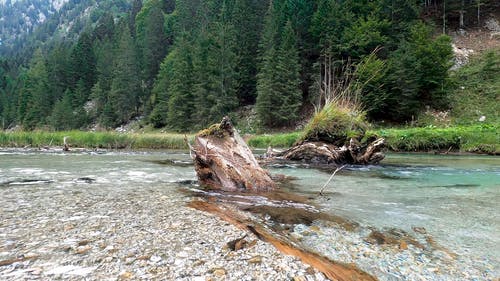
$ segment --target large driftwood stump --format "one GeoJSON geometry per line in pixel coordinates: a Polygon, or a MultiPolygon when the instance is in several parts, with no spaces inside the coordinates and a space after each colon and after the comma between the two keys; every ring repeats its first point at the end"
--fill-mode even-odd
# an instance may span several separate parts
{"type": "Polygon", "coordinates": [[[244,141],[234,129],[228,117],[224,117],[221,123],[213,125],[209,128],[198,133],[195,138],[194,144],[191,148],[195,168],[200,184],[211,189],[218,189],[228,191],[263,191],[270,190],[275,188],[275,184],[271,178],[269,173],[260,167],[251,151],[244,141]]]}
{"type": "Polygon", "coordinates": [[[372,164],[378,164],[386,156],[381,152],[385,145],[385,141],[383,138],[379,138],[366,145],[362,145],[354,139],[351,139],[349,143],[339,147],[329,143],[321,141],[316,141],[312,142],[306,141],[300,143],[280,153],[274,155],[274,157],[287,160],[300,161],[317,164],[334,164],[338,165],[349,164],[357,164],[361,165],[372,164]]]}

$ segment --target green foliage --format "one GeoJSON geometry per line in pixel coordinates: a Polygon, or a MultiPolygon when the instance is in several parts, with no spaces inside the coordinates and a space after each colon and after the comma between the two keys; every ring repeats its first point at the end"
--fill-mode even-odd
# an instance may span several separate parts
{"type": "Polygon", "coordinates": [[[72,89],[76,88],[78,82],[81,81],[83,82],[84,90],[87,94],[90,93],[90,90],[94,84],[96,79],[96,60],[93,48],[93,43],[91,35],[87,32],[83,32],[80,36],[76,45],[72,50],[70,57],[70,76],[69,78],[70,86],[72,89]]]}
{"type": "Polygon", "coordinates": [[[366,120],[364,112],[353,110],[353,107],[340,104],[336,102],[331,102],[323,107],[321,111],[317,112],[305,127],[303,136],[300,138],[299,142],[304,141],[325,141],[340,146],[344,145],[351,138],[361,139],[363,137],[369,126],[368,122],[366,120]]]}
{"type": "Polygon", "coordinates": [[[300,137],[302,136],[303,132],[290,132],[292,133],[287,133],[268,135],[259,135],[253,136],[247,141],[249,146],[256,148],[266,148],[270,146],[280,148],[285,148],[290,147],[297,142],[300,137]]]}
{"type": "Polygon", "coordinates": [[[212,123],[217,122],[236,108],[238,104],[236,91],[237,87],[236,80],[237,76],[236,69],[238,61],[236,54],[236,33],[230,15],[229,9],[224,3],[220,15],[211,28],[211,32],[208,33],[206,38],[201,37],[197,42],[197,52],[193,63],[194,71],[197,75],[194,87],[195,93],[195,110],[192,117],[196,123],[198,128],[202,128],[212,123]]]}
{"type": "Polygon", "coordinates": [[[192,90],[194,82],[193,77],[192,51],[191,44],[188,40],[185,35],[179,38],[175,47],[176,50],[171,59],[172,66],[175,70],[169,81],[168,90],[170,97],[168,102],[167,123],[170,128],[176,131],[185,131],[190,129],[193,125],[191,118],[194,106],[193,103],[194,98],[193,95],[192,90]]]}
{"type": "MultiPolygon", "coordinates": [[[[119,39],[118,49],[119,51],[116,56],[112,83],[107,102],[107,104],[113,111],[116,118],[113,123],[116,125],[122,124],[128,121],[131,117],[135,115],[138,102],[138,97],[141,90],[140,85],[138,64],[136,58],[135,45],[128,29],[128,25],[123,24],[119,39]]],[[[108,115],[107,118],[112,117],[108,115]]]]}
{"type": "Polygon", "coordinates": [[[386,19],[380,19],[370,15],[366,18],[360,18],[351,26],[345,29],[343,39],[344,42],[342,47],[342,51],[349,54],[352,57],[362,57],[362,56],[370,53],[378,47],[383,46],[388,42],[388,38],[387,34],[389,33],[390,22],[386,19]]]}
{"type": "MultiPolygon", "coordinates": [[[[126,123],[134,116],[143,115],[155,127],[167,127],[177,131],[195,130],[217,121],[224,115],[236,114],[238,107],[255,104],[259,124],[262,128],[294,126],[302,109],[307,110],[310,106],[304,103],[320,95],[324,81],[338,81],[347,76],[340,70],[347,60],[359,69],[352,76],[357,85],[363,85],[360,97],[369,118],[376,121],[387,120],[401,124],[419,116],[424,108],[444,110],[453,102],[453,112],[462,111],[457,99],[481,93],[476,100],[489,105],[486,111],[477,105],[474,120],[485,114],[488,121],[497,118],[496,102],[480,98],[483,92],[494,93],[497,89],[465,79],[465,71],[454,84],[447,78],[451,55],[450,40],[445,36],[435,37],[432,26],[419,22],[420,2],[409,0],[345,0],[221,0],[147,0],[101,1],[68,1],[54,16],[48,16],[50,8],[29,10],[27,14],[31,25],[40,25],[29,35],[18,39],[4,38],[18,28],[12,23],[12,5],[0,10],[2,41],[0,52],[17,45],[21,49],[8,60],[14,66],[5,77],[0,74],[0,114],[3,128],[22,124],[26,129],[54,125],[49,115],[63,116],[62,100],[69,94],[73,111],[81,119],[70,127],[84,127],[90,123],[111,127],[126,123]],[[34,22],[40,11],[47,17],[44,23],[34,22]],[[464,90],[453,86],[469,81],[464,90]],[[34,63],[36,55],[43,65],[34,63]],[[31,52],[39,48],[42,55],[31,52]]],[[[493,59],[489,58],[477,77],[490,86],[498,71],[493,59]]],[[[464,6],[448,6],[447,16],[464,6]]],[[[26,17],[19,17],[18,25],[28,26],[26,17]]],[[[26,1],[15,1],[22,7],[26,1]]],[[[485,5],[491,6],[492,1],[484,1],[485,5]]]]}
{"type": "Polygon", "coordinates": [[[26,74],[21,91],[21,94],[19,98],[18,119],[26,129],[32,129],[44,121],[50,111],[51,103],[51,98],[49,95],[49,83],[48,74],[45,61],[40,49],[36,51],[36,52],[29,69],[26,74]]]}
{"type": "Polygon", "coordinates": [[[173,63],[176,56],[176,51],[172,50],[167,56],[162,63],[160,69],[159,73],[156,80],[152,91],[151,100],[151,104],[153,104],[153,110],[150,116],[150,121],[152,125],[156,128],[165,127],[167,124],[169,93],[168,91],[170,78],[174,75],[173,63]]]}
{"type": "Polygon", "coordinates": [[[498,133],[500,128],[498,124],[492,125],[459,126],[446,128],[439,128],[431,126],[422,128],[394,129],[385,129],[375,132],[380,136],[386,138],[387,144],[390,149],[396,151],[419,151],[442,150],[458,150],[462,152],[475,152],[495,154],[500,154],[500,134],[498,133]]]}
{"type": "MultiPolygon", "coordinates": [[[[167,41],[164,23],[164,16],[161,9],[162,5],[161,1],[156,0],[152,0],[146,2],[139,12],[136,17],[136,37],[141,56],[141,65],[143,74],[142,76],[145,81],[146,85],[149,89],[152,87],[153,81],[157,74],[158,73],[160,64],[166,54],[167,48],[167,41]]],[[[146,100],[149,97],[145,97],[146,100]]]]}
{"type": "MultiPolygon", "coordinates": [[[[385,75],[369,82],[370,89],[364,93],[363,101],[372,119],[382,119],[403,122],[417,117],[419,112],[426,106],[439,109],[449,107],[449,101],[447,85],[448,81],[448,71],[451,66],[452,53],[450,37],[442,35],[433,40],[431,29],[422,23],[418,23],[411,28],[409,39],[402,41],[398,49],[391,53],[386,63],[387,69],[382,71],[385,75]]],[[[372,73],[378,71],[375,67],[370,67],[372,73]]],[[[383,65],[373,60],[374,64],[383,65]]]]}
{"type": "Polygon", "coordinates": [[[258,95],[257,94],[256,108],[258,116],[262,124],[267,127],[277,127],[287,125],[298,119],[298,115],[302,102],[302,94],[299,87],[300,83],[300,73],[299,54],[297,48],[296,34],[293,29],[290,21],[287,22],[277,43],[275,34],[279,28],[272,19],[273,10],[271,6],[266,23],[263,40],[261,44],[263,47],[270,46],[263,55],[261,69],[258,75],[257,87],[258,95]]]}
{"type": "Polygon", "coordinates": [[[60,101],[56,102],[52,113],[49,117],[49,123],[51,127],[58,131],[66,130],[70,130],[75,128],[76,124],[75,120],[77,116],[74,114],[70,97],[70,95],[65,95],[60,101]]]}

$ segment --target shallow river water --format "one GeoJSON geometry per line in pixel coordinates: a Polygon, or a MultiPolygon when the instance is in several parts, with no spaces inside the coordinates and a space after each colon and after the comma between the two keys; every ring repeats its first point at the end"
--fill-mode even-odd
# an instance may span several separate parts
{"type": "MultiPolygon", "coordinates": [[[[322,225],[321,232],[314,228],[314,235],[310,235],[310,226],[300,225],[295,226],[295,233],[305,246],[332,258],[344,262],[358,262],[352,252],[359,252],[360,267],[383,280],[420,280],[433,279],[452,280],[458,276],[470,280],[493,280],[500,276],[500,217],[498,213],[500,198],[500,158],[481,156],[444,156],[409,154],[389,154],[381,166],[347,167],[338,172],[326,188],[323,196],[316,195],[334,170],[316,169],[300,165],[283,165],[267,167],[273,172],[296,177],[292,191],[313,198],[312,203],[323,212],[338,215],[359,223],[363,229],[397,229],[421,239],[429,236],[440,246],[457,255],[455,262],[464,264],[464,273],[451,271],[461,270],[452,267],[448,276],[447,268],[434,269],[443,265],[442,260],[434,263],[431,256],[418,256],[418,249],[412,257],[396,254],[398,261],[390,261],[385,265],[384,257],[375,257],[363,249],[371,247],[363,239],[339,237],[339,230],[322,225]],[[415,263],[424,269],[415,269],[415,263]],[[371,261],[379,259],[376,264],[371,261]]],[[[9,233],[8,224],[24,224],[28,215],[21,210],[30,210],[34,200],[47,200],[47,204],[51,204],[51,198],[40,198],[43,190],[50,190],[52,199],[63,203],[66,193],[88,192],[95,194],[95,198],[113,199],[117,193],[129,192],[131,196],[143,192],[155,193],[158,189],[182,203],[187,202],[189,196],[182,192],[183,188],[192,190],[193,186],[180,183],[195,180],[194,168],[189,164],[189,155],[183,152],[85,153],[46,153],[5,151],[0,153],[0,218],[0,249],[8,249],[17,233],[9,233]],[[27,196],[18,196],[24,192],[27,196]]],[[[64,222],[81,220],[85,215],[77,212],[65,217],[61,213],[58,221],[64,222]]],[[[98,202],[67,202],[63,204],[95,204],[98,209],[98,202]]],[[[48,221],[55,218],[44,216],[36,218],[48,221]]],[[[161,206],[148,206],[145,201],[145,208],[161,208],[161,206]]]]}

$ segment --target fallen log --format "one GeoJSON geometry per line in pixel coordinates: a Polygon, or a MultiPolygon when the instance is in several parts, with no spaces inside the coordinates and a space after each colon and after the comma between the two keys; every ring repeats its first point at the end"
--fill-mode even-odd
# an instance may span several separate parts
{"type": "Polygon", "coordinates": [[[385,140],[382,138],[377,139],[366,145],[362,145],[356,140],[352,138],[348,143],[339,148],[335,145],[324,141],[304,141],[282,152],[273,155],[274,158],[295,161],[299,161],[316,164],[334,164],[338,166],[348,164],[364,165],[371,164],[378,164],[385,156],[382,151],[385,146],[385,140]]]}
{"type": "Polygon", "coordinates": [[[276,185],[268,172],[260,167],[252,152],[234,128],[228,117],[224,117],[220,124],[213,125],[209,128],[199,132],[195,137],[194,144],[190,149],[198,179],[200,185],[212,189],[217,189],[227,191],[266,191],[274,189],[276,185]]]}
{"type": "Polygon", "coordinates": [[[224,208],[212,203],[197,200],[189,203],[189,207],[210,213],[216,215],[222,219],[242,229],[252,232],[260,239],[271,244],[284,254],[291,255],[300,258],[305,263],[310,265],[323,273],[329,280],[348,281],[372,281],[377,280],[376,278],[358,268],[352,264],[346,264],[333,261],[325,257],[301,248],[296,245],[286,237],[273,232],[264,226],[247,218],[243,215],[229,208],[224,208]]]}

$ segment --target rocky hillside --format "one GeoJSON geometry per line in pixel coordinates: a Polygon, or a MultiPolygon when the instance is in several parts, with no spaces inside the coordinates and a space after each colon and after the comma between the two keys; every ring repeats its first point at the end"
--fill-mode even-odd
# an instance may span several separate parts
{"type": "Polygon", "coordinates": [[[79,1],[57,0],[0,0],[0,57],[9,57],[15,54],[22,54],[24,49],[29,54],[31,50],[43,43],[54,39],[65,38],[76,38],[86,26],[94,24],[100,17],[104,11],[113,11],[116,13],[122,13],[130,7],[130,1],[124,0],[100,0],[96,1],[88,0],[79,1]]]}

